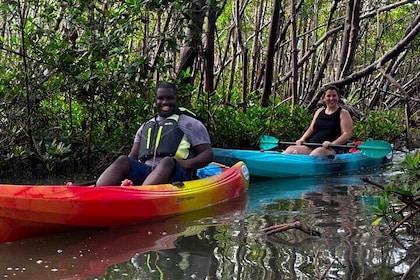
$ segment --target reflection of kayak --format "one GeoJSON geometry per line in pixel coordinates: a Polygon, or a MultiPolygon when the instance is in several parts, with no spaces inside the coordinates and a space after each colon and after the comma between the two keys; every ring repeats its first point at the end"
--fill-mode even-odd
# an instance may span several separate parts
{"type": "Polygon", "coordinates": [[[301,199],[305,199],[308,195],[311,196],[311,193],[318,192],[323,192],[327,188],[333,188],[338,191],[341,186],[361,185],[365,184],[357,174],[352,176],[330,177],[320,178],[322,177],[305,177],[297,178],[275,179],[259,178],[252,181],[252,185],[249,190],[249,200],[248,207],[250,211],[254,211],[262,206],[272,204],[279,200],[301,199]]]}
{"type": "Polygon", "coordinates": [[[255,176],[277,178],[289,178],[307,176],[320,176],[331,175],[356,174],[362,172],[366,169],[375,169],[391,161],[387,157],[375,158],[366,156],[361,153],[352,153],[338,154],[333,157],[326,157],[303,155],[285,154],[275,151],[269,151],[247,150],[231,149],[213,148],[214,156],[215,160],[224,164],[231,165],[239,161],[243,161],[247,166],[251,175],[255,176]]]}
{"type": "Polygon", "coordinates": [[[187,236],[193,237],[212,226],[228,225],[245,216],[247,196],[245,195],[224,203],[196,211],[147,223],[115,228],[99,229],[78,231],[0,244],[0,266],[5,268],[14,267],[26,268],[21,270],[2,271],[5,278],[17,279],[11,276],[18,273],[20,279],[84,279],[88,277],[98,277],[104,274],[109,266],[129,261],[133,257],[139,254],[152,251],[158,251],[174,248],[178,239],[187,236]]]}
{"type": "Polygon", "coordinates": [[[4,242],[47,233],[83,227],[112,227],[133,224],[197,210],[223,202],[239,196],[247,191],[249,183],[249,176],[246,166],[241,162],[229,168],[222,165],[223,172],[204,178],[185,182],[176,185],[166,184],[147,186],[104,187],[52,186],[0,185],[0,241],[4,242]]]}

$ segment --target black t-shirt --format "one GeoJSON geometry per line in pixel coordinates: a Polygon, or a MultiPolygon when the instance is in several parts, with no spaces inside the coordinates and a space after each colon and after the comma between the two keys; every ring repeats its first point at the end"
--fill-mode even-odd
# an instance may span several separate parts
{"type": "Polygon", "coordinates": [[[308,140],[308,142],[315,143],[321,143],[324,141],[333,141],[338,138],[341,134],[340,118],[341,108],[340,106],[334,113],[330,115],[326,114],[324,109],[320,112],[314,124],[314,129],[313,133],[308,140]]]}

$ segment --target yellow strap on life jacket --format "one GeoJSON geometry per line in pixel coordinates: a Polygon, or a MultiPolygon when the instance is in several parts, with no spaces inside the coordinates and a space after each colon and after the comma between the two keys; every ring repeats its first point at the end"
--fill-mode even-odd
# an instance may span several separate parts
{"type": "Polygon", "coordinates": [[[150,144],[152,129],[150,126],[148,129],[147,136],[146,150],[147,149],[151,148],[150,147],[150,144]]]}
{"type": "Polygon", "coordinates": [[[163,126],[160,126],[158,130],[158,132],[156,138],[155,148],[157,149],[159,145],[161,138],[162,134],[163,126]]]}

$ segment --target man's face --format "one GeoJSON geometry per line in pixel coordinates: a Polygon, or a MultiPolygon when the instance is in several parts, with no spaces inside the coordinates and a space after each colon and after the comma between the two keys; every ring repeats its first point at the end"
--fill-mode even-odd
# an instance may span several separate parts
{"type": "Polygon", "coordinates": [[[168,88],[159,88],[156,93],[155,96],[155,102],[157,110],[159,116],[163,117],[167,117],[173,114],[174,112],[177,108],[177,103],[176,94],[172,89],[168,88]]]}

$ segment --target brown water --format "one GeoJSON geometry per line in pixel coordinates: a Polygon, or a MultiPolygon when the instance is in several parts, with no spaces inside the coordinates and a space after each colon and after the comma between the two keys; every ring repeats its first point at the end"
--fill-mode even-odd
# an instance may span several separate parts
{"type": "MultiPolygon", "coordinates": [[[[407,273],[420,254],[420,249],[414,245],[414,237],[402,233],[394,240],[381,231],[381,227],[374,228],[369,225],[375,219],[369,209],[373,201],[372,193],[374,187],[363,184],[357,176],[333,178],[253,181],[247,195],[239,199],[200,211],[148,224],[114,229],[80,231],[0,244],[0,274],[5,279],[199,279],[400,279],[406,274],[407,279],[420,279],[420,264],[407,273]],[[266,225],[288,223],[298,220],[320,232],[321,237],[311,236],[297,230],[291,230],[268,236],[263,235],[260,228],[266,225]]],[[[374,180],[387,180],[383,176],[375,175],[374,180]]]]}

